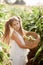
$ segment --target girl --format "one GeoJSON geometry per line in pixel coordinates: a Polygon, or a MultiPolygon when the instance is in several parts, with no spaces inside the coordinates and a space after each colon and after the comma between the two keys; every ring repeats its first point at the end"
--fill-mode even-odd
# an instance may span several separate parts
{"type": "Polygon", "coordinates": [[[12,17],[6,22],[5,27],[5,32],[3,37],[3,41],[4,41],[9,44],[10,48],[11,46],[9,53],[10,53],[10,57],[12,60],[12,65],[26,65],[27,59],[27,53],[30,51],[28,46],[26,46],[23,38],[23,35],[27,33],[27,31],[23,30],[21,22],[21,19],[19,17],[15,16],[12,17]]]}

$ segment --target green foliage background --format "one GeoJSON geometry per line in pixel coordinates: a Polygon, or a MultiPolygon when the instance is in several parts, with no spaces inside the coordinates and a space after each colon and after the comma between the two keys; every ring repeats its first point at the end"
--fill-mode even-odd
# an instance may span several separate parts
{"type": "Polygon", "coordinates": [[[22,20],[23,28],[26,30],[30,31],[34,31],[40,34],[41,38],[43,37],[43,7],[40,6],[36,7],[37,6],[32,7],[28,7],[24,6],[25,7],[21,6],[22,7],[18,6],[12,6],[4,4],[0,4],[0,29],[1,35],[2,35],[4,27],[4,25],[7,19],[8,21],[9,17],[16,15],[16,16],[20,16],[22,20]]]}
{"type": "MultiPolygon", "coordinates": [[[[34,6],[30,7],[23,6],[25,7],[21,6],[22,7],[18,6],[13,6],[4,4],[0,4],[0,38],[1,38],[4,32],[4,27],[6,20],[7,20],[11,17],[17,15],[15,16],[20,16],[22,20],[23,28],[28,31],[34,31],[40,35],[41,39],[39,46],[40,49],[40,45],[41,47],[42,45],[41,49],[43,49],[42,46],[43,47],[43,6],[37,6],[39,7],[34,6]]],[[[39,53],[41,52],[37,52],[35,56],[35,58],[38,57],[38,53],[39,53]]]]}

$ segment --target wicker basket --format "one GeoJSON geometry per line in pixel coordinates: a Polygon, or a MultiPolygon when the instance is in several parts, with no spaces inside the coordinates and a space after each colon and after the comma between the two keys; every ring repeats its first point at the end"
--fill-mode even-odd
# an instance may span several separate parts
{"type": "Polygon", "coordinates": [[[36,40],[29,40],[24,37],[25,43],[28,47],[29,46],[30,49],[36,48],[37,47],[39,42],[40,42],[40,37],[37,33],[33,32],[29,32],[25,35],[28,36],[29,35],[30,37],[30,35],[34,37],[36,40]]]}

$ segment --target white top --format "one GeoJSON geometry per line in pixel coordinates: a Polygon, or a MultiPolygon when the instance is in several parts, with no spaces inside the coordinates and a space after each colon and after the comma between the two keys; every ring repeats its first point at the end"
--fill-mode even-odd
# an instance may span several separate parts
{"type": "MultiPolygon", "coordinates": [[[[10,58],[13,59],[12,65],[25,65],[27,61],[27,54],[31,51],[28,49],[24,49],[19,47],[16,41],[11,39],[10,41],[10,45],[8,46],[11,46],[9,53],[10,51],[10,58]],[[21,64],[21,62],[22,62],[22,63],[21,64]]],[[[25,44],[25,42],[23,38],[19,33],[15,31],[17,33],[18,37],[22,43],[24,46],[25,44]]]]}

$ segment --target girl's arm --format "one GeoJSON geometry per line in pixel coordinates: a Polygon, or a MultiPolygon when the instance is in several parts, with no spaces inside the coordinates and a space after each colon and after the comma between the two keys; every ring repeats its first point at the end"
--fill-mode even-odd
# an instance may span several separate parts
{"type": "Polygon", "coordinates": [[[23,45],[23,44],[18,37],[19,36],[15,33],[16,34],[13,33],[11,37],[14,41],[15,40],[20,48],[29,49],[29,47],[25,45],[23,45]]]}

